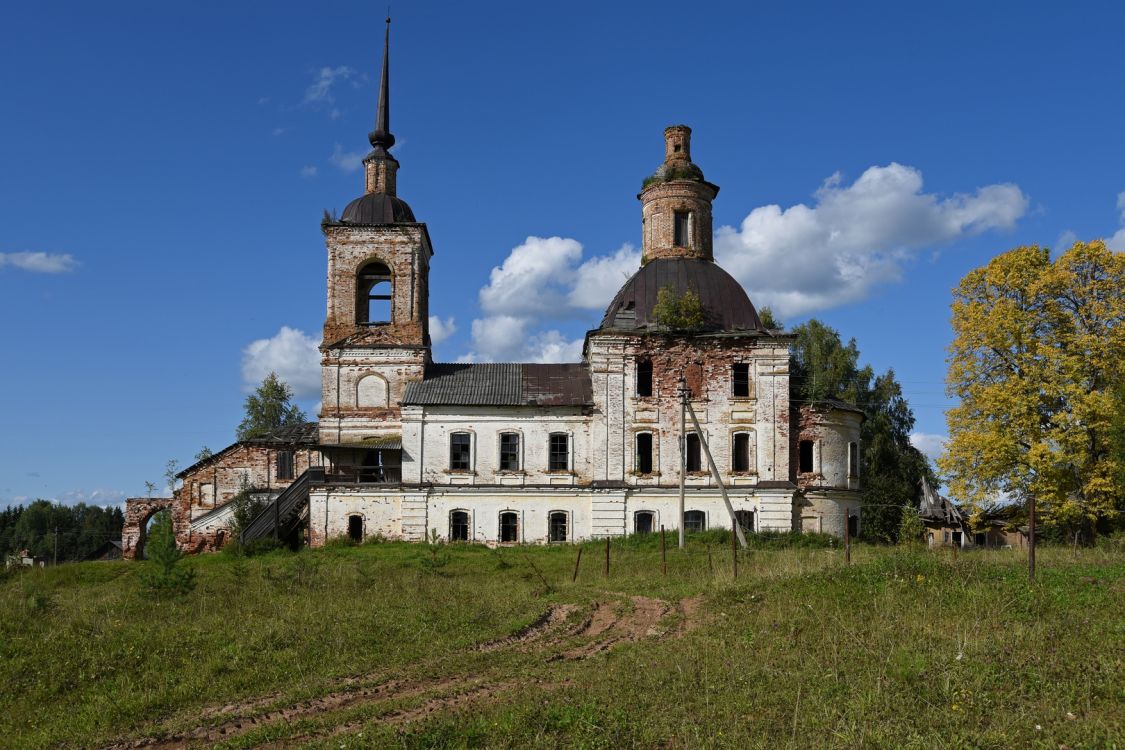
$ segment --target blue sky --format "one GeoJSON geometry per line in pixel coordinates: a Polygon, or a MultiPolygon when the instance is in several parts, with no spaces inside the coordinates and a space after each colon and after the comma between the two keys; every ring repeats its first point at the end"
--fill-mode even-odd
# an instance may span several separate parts
{"type": "MultiPolygon", "coordinates": [[[[392,36],[392,129],[398,139],[399,189],[435,243],[431,302],[440,359],[568,358],[635,261],[640,227],[639,182],[662,161],[662,127],[681,122],[693,126],[693,158],[722,189],[714,207],[718,257],[760,304],[771,303],[788,326],[814,315],[857,340],[867,362],[898,372],[918,418],[919,442],[932,449],[945,431],[943,385],[950,291],[965,272],[1012,246],[1104,237],[1125,251],[1125,70],[1119,54],[1125,10],[1117,3],[644,3],[396,3],[392,36]]],[[[363,190],[358,164],[374,114],[382,31],[382,11],[368,3],[98,3],[9,3],[0,31],[0,330],[5,354],[0,372],[0,504],[40,497],[108,503],[143,493],[171,457],[186,465],[203,444],[217,450],[231,441],[249,383],[272,365],[295,384],[309,413],[318,401],[314,353],[325,308],[325,253],[318,223],[323,209],[340,209],[363,190]]]]}

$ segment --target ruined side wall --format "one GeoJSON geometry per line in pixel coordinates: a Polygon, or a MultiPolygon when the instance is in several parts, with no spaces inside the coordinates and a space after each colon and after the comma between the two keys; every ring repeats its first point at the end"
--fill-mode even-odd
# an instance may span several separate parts
{"type": "Polygon", "coordinates": [[[835,408],[806,405],[797,408],[798,435],[792,446],[793,480],[801,490],[822,489],[861,490],[860,466],[851,467],[849,461],[849,444],[855,443],[857,456],[861,454],[860,438],[863,415],[859,412],[835,408]],[[800,441],[811,441],[813,445],[813,471],[800,472],[799,445],[800,441]]]}
{"type": "Polygon", "coordinates": [[[244,482],[252,489],[263,492],[278,492],[289,486],[293,480],[310,467],[324,465],[320,452],[308,447],[288,447],[254,444],[241,444],[220,454],[184,476],[182,487],[176,493],[188,502],[191,520],[229,503],[240,490],[244,482]],[[291,450],[294,455],[293,479],[282,479],[277,476],[277,454],[284,450],[291,450]]]}
{"type": "Polygon", "coordinates": [[[180,535],[190,524],[184,504],[177,498],[127,498],[122,531],[122,557],[126,559],[136,559],[142,553],[145,542],[145,524],[158,512],[168,510],[172,512],[173,529],[177,536],[177,541],[179,546],[180,535]]]}

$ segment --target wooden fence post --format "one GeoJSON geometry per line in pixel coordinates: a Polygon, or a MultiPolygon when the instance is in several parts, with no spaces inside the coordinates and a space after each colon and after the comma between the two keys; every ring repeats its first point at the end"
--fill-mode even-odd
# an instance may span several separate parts
{"type": "Polygon", "coordinates": [[[733,529],[732,528],[731,539],[732,565],[733,578],[737,580],[738,574],[738,560],[737,556],[738,550],[738,540],[733,529]]]}
{"type": "Polygon", "coordinates": [[[845,509],[845,522],[844,535],[845,557],[845,562],[850,565],[851,559],[851,551],[850,546],[851,542],[850,535],[850,509],[845,509]]]}
{"type": "Polygon", "coordinates": [[[610,538],[608,535],[606,538],[605,554],[604,575],[608,580],[610,568],[610,538]]]}
{"type": "Polygon", "coordinates": [[[582,555],[583,547],[579,545],[576,561],[572,578],[572,583],[576,582],[577,576],[579,572],[579,568],[582,555]]]}

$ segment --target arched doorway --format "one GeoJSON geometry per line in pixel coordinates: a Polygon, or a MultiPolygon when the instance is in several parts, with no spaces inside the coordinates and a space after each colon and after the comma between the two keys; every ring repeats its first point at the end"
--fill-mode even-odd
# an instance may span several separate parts
{"type": "Polygon", "coordinates": [[[356,515],[352,515],[348,517],[348,538],[352,541],[356,543],[362,542],[364,535],[364,520],[362,516],[356,515]]]}

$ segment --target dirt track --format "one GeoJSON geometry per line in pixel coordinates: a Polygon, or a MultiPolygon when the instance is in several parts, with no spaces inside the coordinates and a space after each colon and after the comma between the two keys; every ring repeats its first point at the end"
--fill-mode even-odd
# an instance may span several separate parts
{"type": "MultiPolygon", "coordinates": [[[[559,686],[524,680],[497,680],[468,674],[433,680],[393,680],[375,673],[341,679],[332,686],[338,689],[320,697],[273,709],[267,707],[282,700],[279,693],[200,710],[201,718],[219,720],[170,737],[154,737],[118,742],[104,750],[125,750],[129,748],[152,748],[162,750],[184,750],[226,740],[272,724],[287,724],[357,706],[399,702],[430,695],[420,704],[410,708],[390,710],[377,718],[338,724],[325,733],[304,734],[261,747],[279,748],[294,747],[306,741],[352,731],[370,723],[394,725],[422,719],[469,704],[487,701],[514,688],[534,684],[539,688],[559,686]]],[[[676,637],[697,626],[700,598],[688,599],[676,604],[637,595],[596,602],[589,610],[573,604],[553,605],[530,625],[506,637],[481,644],[476,650],[482,652],[514,651],[541,655],[545,661],[577,661],[604,653],[621,644],[652,638],[676,637]],[[670,626],[663,621],[675,612],[680,617],[670,626]],[[586,617],[574,622],[581,611],[586,617]]]]}

